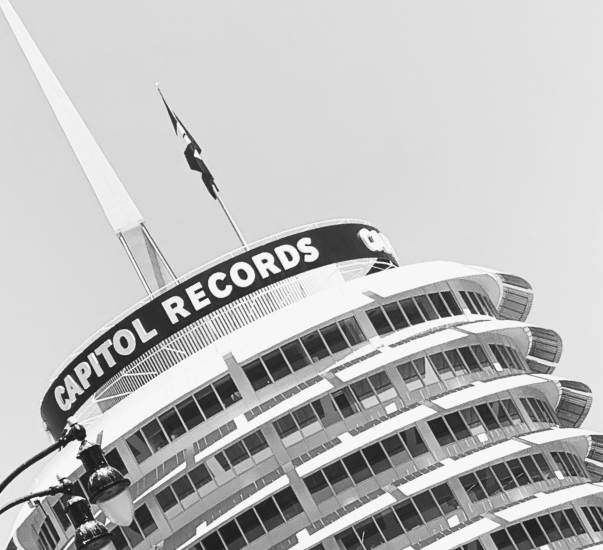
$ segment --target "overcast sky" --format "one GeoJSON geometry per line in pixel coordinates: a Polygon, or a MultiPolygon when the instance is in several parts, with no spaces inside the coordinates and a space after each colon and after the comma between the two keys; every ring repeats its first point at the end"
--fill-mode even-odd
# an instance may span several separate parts
{"type": "MultiPolygon", "coordinates": [[[[584,426],[596,430],[603,411],[603,384],[596,345],[601,339],[601,183],[603,179],[603,6],[602,2],[314,1],[105,0],[101,2],[74,0],[13,0],[15,7],[145,217],[149,229],[178,275],[236,247],[236,238],[220,210],[188,167],[153,84],[158,79],[170,104],[200,144],[225,200],[249,241],[295,226],[332,218],[351,217],[369,220],[389,236],[404,264],[440,258],[494,268],[527,278],[536,290],[530,322],[558,331],[564,339],[564,354],[556,373],[588,383],[598,397],[584,426]]],[[[56,367],[88,336],[144,296],[143,289],[105,218],[5,20],[0,15],[0,230],[2,309],[0,320],[4,382],[0,387],[0,478],[49,443],[39,420],[39,402],[56,367]]],[[[32,469],[2,495],[6,501],[26,493],[37,470],[32,469]]],[[[0,546],[7,539],[14,514],[0,519],[0,546]]]]}

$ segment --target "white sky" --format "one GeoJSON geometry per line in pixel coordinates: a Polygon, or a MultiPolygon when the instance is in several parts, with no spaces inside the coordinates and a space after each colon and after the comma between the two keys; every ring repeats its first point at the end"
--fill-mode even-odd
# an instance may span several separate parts
{"type": "MultiPolygon", "coordinates": [[[[495,268],[527,278],[537,293],[529,321],[558,331],[564,339],[564,354],[557,374],[587,382],[598,396],[584,427],[596,429],[603,410],[603,387],[596,348],[601,329],[600,183],[603,178],[603,5],[599,2],[507,1],[276,1],[106,0],[102,2],[13,0],[15,7],[147,220],[147,225],[178,275],[236,247],[236,237],[195,173],[190,172],[154,86],[158,79],[170,104],[200,144],[225,200],[249,241],[290,227],[329,218],[354,217],[370,220],[389,236],[404,264],[439,258],[495,268]]],[[[5,20],[0,15],[0,232],[2,304],[0,327],[5,383],[0,386],[1,439],[0,478],[48,444],[37,411],[49,377],[64,358],[93,332],[143,296],[143,290],[102,213],[5,20]]],[[[3,496],[5,501],[26,493],[36,469],[23,475],[3,496]]],[[[0,546],[7,539],[14,514],[0,519],[0,546]]]]}

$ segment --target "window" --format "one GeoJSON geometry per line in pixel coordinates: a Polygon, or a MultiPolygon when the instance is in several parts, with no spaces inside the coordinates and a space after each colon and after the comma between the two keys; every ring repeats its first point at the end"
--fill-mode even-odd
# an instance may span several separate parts
{"type": "MultiPolygon", "coordinates": [[[[183,400],[174,407],[169,409],[148,423],[125,440],[135,459],[139,464],[164,447],[182,435],[241,399],[240,393],[229,374],[183,400]]],[[[119,454],[114,450],[116,454],[114,459],[116,464],[125,471],[120,470],[124,475],[127,471],[119,454]]]]}
{"type": "Polygon", "coordinates": [[[498,550],[528,550],[541,547],[562,539],[585,533],[584,527],[573,508],[562,510],[547,514],[498,530],[490,535],[498,550]]]}
{"type": "Polygon", "coordinates": [[[555,414],[548,403],[544,400],[532,398],[519,398],[526,411],[533,422],[539,422],[553,424],[557,424],[555,414]]]}
{"type": "Polygon", "coordinates": [[[552,457],[559,469],[565,477],[582,477],[589,478],[589,477],[580,459],[575,455],[571,453],[561,452],[551,452],[552,457]]]}
{"type": "Polygon", "coordinates": [[[497,314],[496,309],[489,298],[485,295],[480,293],[469,291],[460,291],[459,293],[471,313],[475,314],[491,316],[497,318],[497,314]]]}
{"type": "Polygon", "coordinates": [[[508,461],[498,463],[460,477],[460,481],[472,502],[477,502],[503,491],[507,491],[531,483],[553,478],[550,468],[543,455],[539,453],[535,455],[530,455],[508,461]]]}
{"type": "Polygon", "coordinates": [[[440,318],[444,318],[463,314],[453,295],[450,291],[440,291],[403,299],[366,311],[367,316],[378,334],[382,336],[407,327],[440,318]]]}
{"type": "Polygon", "coordinates": [[[67,531],[72,524],[66,512],[62,501],[58,500],[55,504],[52,505],[53,510],[60,524],[64,531],[67,531]]]}
{"type": "Polygon", "coordinates": [[[129,548],[133,548],[140,544],[144,539],[157,530],[157,526],[151,514],[146,505],[142,505],[134,512],[134,519],[131,525],[126,527],[117,527],[110,531],[112,535],[112,541],[117,550],[125,550],[129,548]]]}
{"type": "Polygon", "coordinates": [[[281,379],[298,370],[332,355],[366,341],[366,338],[354,317],[350,317],[324,327],[318,330],[287,343],[280,347],[243,366],[243,370],[256,391],[281,379]]]}
{"type": "MultiPolygon", "coordinates": [[[[340,548],[347,550],[370,550],[382,544],[431,521],[445,516],[458,509],[458,504],[447,484],[445,483],[437,487],[419,494],[373,516],[361,521],[345,531],[335,536],[340,548]]],[[[462,550],[483,550],[480,545],[470,543],[462,550]]]]}
{"type": "Polygon", "coordinates": [[[128,471],[117,449],[113,449],[105,454],[105,457],[109,465],[116,469],[124,476],[128,474],[128,471]]]}
{"type": "Polygon", "coordinates": [[[582,507],[582,510],[592,528],[596,532],[603,532],[603,508],[599,507],[594,507],[582,507]]]}
{"type": "Polygon", "coordinates": [[[428,450],[422,439],[418,430],[414,427],[398,434],[394,434],[379,442],[373,444],[329,465],[304,479],[305,484],[317,503],[321,502],[367,479],[396,466],[411,462],[413,458],[426,454],[428,450]]]}
{"type": "Polygon", "coordinates": [[[430,427],[439,444],[443,446],[462,440],[468,437],[477,435],[486,431],[490,431],[522,421],[514,405],[510,399],[503,400],[486,403],[472,407],[428,421],[430,427]]]}
{"type": "Polygon", "coordinates": [[[41,526],[38,534],[38,538],[39,546],[46,550],[54,550],[57,546],[59,542],[59,536],[50,518],[48,516],[44,521],[41,526]]]}
{"type": "Polygon", "coordinates": [[[238,464],[245,461],[261,451],[269,447],[261,431],[261,429],[244,438],[240,441],[228,447],[222,452],[217,453],[215,457],[224,470],[227,471],[238,464]]]}
{"type": "MultiPolygon", "coordinates": [[[[302,508],[293,490],[288,487],[237,516],[217,531],[207,536],[194,546],[194,550],[224,550],[241,549],[282,524],[296,517],[303,512],[302,508]]],[[[312,550],[320,550],[321,544],[312,548],[312,550]]]]}

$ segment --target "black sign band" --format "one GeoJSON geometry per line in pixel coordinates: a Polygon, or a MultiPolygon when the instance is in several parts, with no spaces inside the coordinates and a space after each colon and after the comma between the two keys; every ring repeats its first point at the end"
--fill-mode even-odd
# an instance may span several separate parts
{"type": "Polygon", "coordinates": [[[236,256],[190,278],[144,305],[106,331],[68,364],[54,381],[44,397],[41,408],[42,417],[51,433],[57,438],[70,417],[109,380],[143,354],[182,329],[224,306],[267,286],[310,270],[344,261],[366,258],[376,258],[398,265],[388,240],[373,227],[355,223],[320,227],[284,237],[236,256]]]}

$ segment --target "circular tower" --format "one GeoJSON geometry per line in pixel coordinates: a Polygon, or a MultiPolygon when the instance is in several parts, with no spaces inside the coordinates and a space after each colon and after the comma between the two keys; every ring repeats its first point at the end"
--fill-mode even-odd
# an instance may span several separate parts
{"type": "MultiPolygon", "coordinates": [[[[402,549],[526,550],[535,547],[574,548],[603,545],[602,437],[580,427],[592,402],[588,386],[552,374],[563,352],[561,339],[554,331],[526,323],[533,297],[530,285],[518,276],[446,261],[401,266],[385,235],[362,221],[340,220],[308,226],[274,236],[219,259],[168,285],[103,328],[64,363],[42,401],[42,417],[55,438],[71,416],[86,426],[90,439],[100,441],[110,463],[129,478],[136,511],[134,523],[124,528],[107,524],[118,550],[160,548],[164,550],[338,550],[402,549]]],[[[71,546],[73,531],[59,498],[50,496],[34,507],[22,508],[9,546],[27,549],[60,550],[71,546]]],[[[53,484],[57,474],[70,477],[84,494],[87,479],[70,445],[47,465],[36,489],[53,484]]]]}

